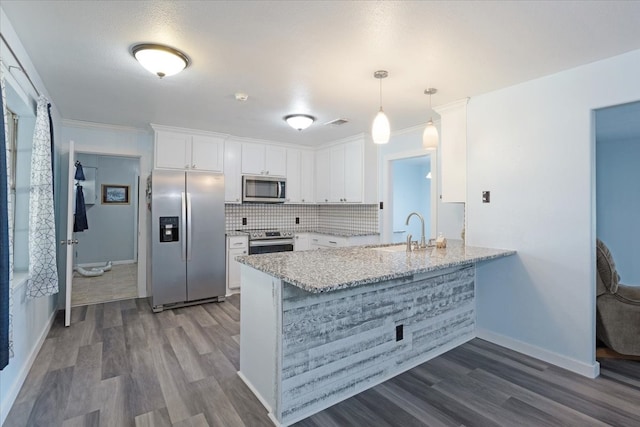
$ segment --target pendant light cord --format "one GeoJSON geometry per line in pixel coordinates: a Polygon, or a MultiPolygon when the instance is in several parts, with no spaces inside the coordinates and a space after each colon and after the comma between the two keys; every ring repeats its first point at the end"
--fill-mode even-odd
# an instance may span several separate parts
{"type": "Polygon", "coordinates": [[[380,87],[380,96],[379,94],[380,102],[380,111],[382,111],[382,79],[379,79],[380,87]]]}

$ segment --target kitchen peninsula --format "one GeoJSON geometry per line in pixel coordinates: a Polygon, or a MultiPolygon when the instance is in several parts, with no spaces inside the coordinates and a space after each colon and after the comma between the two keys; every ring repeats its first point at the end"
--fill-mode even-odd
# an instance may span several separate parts
{"type": "Polygon", "coordinates": [[[382,245],[246,256],[236,258],[242,264],[240,375],[269,411],[269,416],[282,426],[291,424],[445,352],[475,337],[475,263],[512,255],[515,251],[463,246],[462,242],[452,240],[445,249],[429,248],[406,253],[404,245],[382,245]]]}

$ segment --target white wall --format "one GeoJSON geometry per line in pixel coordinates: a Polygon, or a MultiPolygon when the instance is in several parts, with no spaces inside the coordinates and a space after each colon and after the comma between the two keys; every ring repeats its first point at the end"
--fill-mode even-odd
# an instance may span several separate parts
{"type": "Polygon", "coordinates": [[[594,109],[640,99],[640,50],[472,98],[468,106],[468,219],[467,241],[469,245],[516,249],[519,255],[479,266],[477,282],[478,326],[485,336],[587,375],[596,375],[599,369],[595,359],[595,259],[594,109]],[[491,204],[481,204],[481,190],[491,190],[491,204]]]}
{"type": "Polygon", "coordinates": [[[419,240],[421,233],[421,225],[419,220],[412,218],[409,223],[409,225],[405,225],[408,214],[412,212],[417,212],[421,214],[425,221],[425,235],[427,238],[431,235],[430,222],[431,182],[425,178],[426,174],[430,172],[429,162],[429,158],[422,158],[421,164],[417,164],[412,160],[397,160],[392,162],[393,168],[393,214],[394,232],[400,230],[406,230],[404,236],[395,236],[405,240],[398,240],[398,242],[406,241],[406,237],[409,234],[413,235],[412,240],[419,240]]]}
{"type": "Polygon", "coordinates": [[[640,286],[640,228],[640,139],[629,139],[618,141],[596,142],[596,165],[597,181],[596,185],[597,207],[597,235],[611,250],[622,283],[640,286]]]}
{"type": "MultiPolygon", "coordinates": [[[[9,360],[9,364],[0,373],[0,424],[3,423],[20,389],[45,336],[48,332],[56,310],[59,295],[34,299],[26,299],[26,287],[17,283],[24,283],[24,275],[15,275],[13,283],[13,325],[14,357],[9,360]]],[[[53,121],[55,149],[53,155],[55,192],[59,195],[60,157],[60,115],[54,103],[11,24],[0,7],[0,26],[3,35],[14,51],[41,94],[47,97],[52,104],[51,112],[53,121]]],[[[37,95],[24,78],[19,76],[15,78],[5,72],[7,91],[18,96],[12,100],[7,100],[8,106],[17,113],[25,117],[29,114],[34,115],[37,95]]],[[[30,176],[30,146],[22,146],[19,155],[20,175],[30,176]]],[[[5,66],[16,65],[15,61],[2,42],[0,55],[5,66]]],[[[28,136],[33,134],[33,118],[26,118],[22,122],[20,130],[28,136]],[[31,122],[31,129],[21,128],[31,122]]],[[[57,221],[56,231],[58,238],[65,233],[65,226],[57,221]]],[[[57,197],[54,201],[57,216],[61,206],[57,197]]],[[[58,271],[61,286],[64,281],[64,269],[58,271]]],[[[24,244],[18,249],[18,256],[24,255],[24,244]]],[[[16,226],[23,227],[19,221],[16,226]]],[[[24,237],[16,234],[16,238],[24,237]]],[[[20,266],[27,266],[23,262],[20,266]]],[[[20,72],[15,70],[12,74],[20,72]]]]}
{"type": "MultiPolygon", "coordinates": [[[[104,263],[108,261],[131,261],[136,260],[137,245],[137,189],[140,166],[140,162],[138,158],[77,153],[76,157],[81,163],[85,172],[92,168],[96,171],[95,188],[95,196],[94,200],[89,200],[88,191],[84,192],[88,225],[89,229],[73,234],[79,243],[74,246],[75,256],[74,263],[80,265],[87,264],[104,263]],[[129,204],[102,204],[101,186],[105,184],[125,185],[129,186],[129,204]]],[[[85,181],[83,188],[87,185],[85,181]]]]}

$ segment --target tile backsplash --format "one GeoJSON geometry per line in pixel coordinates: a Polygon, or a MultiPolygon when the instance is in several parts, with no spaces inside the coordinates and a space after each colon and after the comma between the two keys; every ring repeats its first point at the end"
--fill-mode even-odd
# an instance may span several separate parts
{"type": "Polygon", "coordinates": [[[374,204],[368,205],[310,205],[302,204],[298,205],[290,204],[226,204],[225,209],[226,218],[225,225],[226,231],[256,229],[284,229],[298,231],[325,229],[350,232],[367,233],[378,233],[378,206],[374,204]],[[246,225],[243,225],[243,218],[246,218],[246,225]],[[299,224],[296,224],[296,218],[299,218],[299,224]]]}

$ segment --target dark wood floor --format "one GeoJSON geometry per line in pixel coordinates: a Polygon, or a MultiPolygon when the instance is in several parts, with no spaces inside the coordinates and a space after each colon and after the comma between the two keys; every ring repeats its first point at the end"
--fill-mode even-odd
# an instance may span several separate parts
{"type": "MultiPolygon", "coordinates": [[[[73,308],[71,328],[64,328],[62,313],[56,320],[6,421],[5,426],[119,426],[272,426],[263,407],[236,375],[239,363],[239,299],[237,295],[220,304],[209,304],[153,314],[145,300],[131,300],[73,308]]],[[[640,426],[640,361],[601,360],[601,377],[591,380],[477,339],[431,361],[298,423],[297,427],[366,426],[589,426],[593,425],[640,426]]]]}

